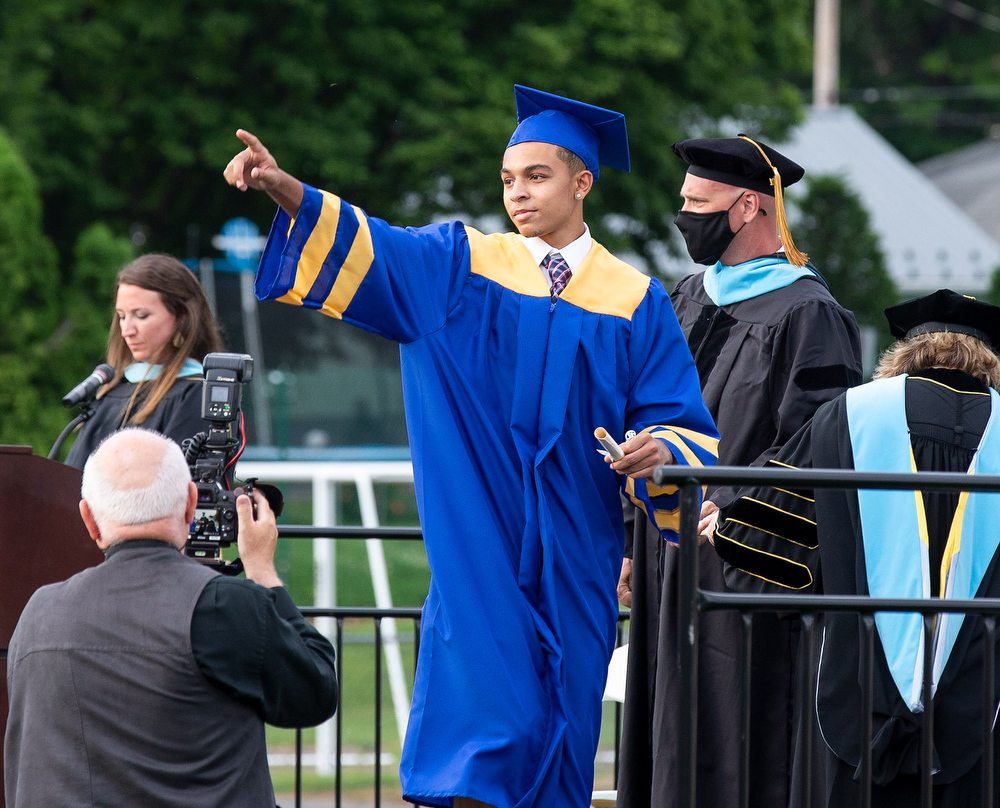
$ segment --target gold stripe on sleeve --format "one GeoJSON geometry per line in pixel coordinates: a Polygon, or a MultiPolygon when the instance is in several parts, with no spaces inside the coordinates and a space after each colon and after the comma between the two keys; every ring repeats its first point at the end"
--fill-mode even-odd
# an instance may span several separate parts
{"type": "Polygon", "coordinates": [[[815,502],[814,498],[811,498],[787,489],[775,487],[774,490],[781,493],[803,500],[807,502],[815,502]]]}
{"type": "Polygon", "coordinates": [[[303,248],[297,265],[294,285],[287,293],[278,299],[279,302],[290,303],[300,305],[313,286],[334,243],[339,222],[340,208],[340,198],[322,190],[322,207],[316,223],[303,248]]]}
{"type": "Polygon", "coordinates": [[[657,510],[654,514],[656,525],[662,530],[670,530],[679,533],[680,523],[680,507],[672,510],[657,510]]]}
{"type": "Polygon", "coordinates": [[[694,452],[682,438],[669,429],[665,430],[662,430],[650,432],[654,437],[662,439],[679,449],[689,466],[698,467],[702,466],[701,461],[694,452]]]}
{"type": "Polygon", "coordinates": [[[661,487],[657,486],[652,482],[652,478],[647,478],[647,492],[650,497],[655,497],[674,494],[678,491],[678,487],[675,485],[670,485],[661,487]]]}
{"type": "MultiPolygon", "coordinates": [[[[815,502],[814,498],[809,497],[791,490],[774,486],[774,490],[792,497],[809,502],[815,502]]],[[[798,467],[772,459],[770,459],[765,464],[787,469],[798,470],[798,467]]]]}
{"type": "Polygon", "coordinates": [[[715,535],[733,544],[744,548],[754,553],[771,558],[778,559],[783,562],[806,570],[809,582],[801,587],[792,587],[781,581],[775,581],[747,570],[742,567],[736,567],[745,574],[788,589],[796,590],[805,589],[812,585],[814,581],[811,571],[808,566],[781,556],[766,552],[734,540],[716,528],[715,535]]]}
{"type": "Polygon", "coordinates": [[[807,545],[793,540],[787,537],[765,529],[757,525],[753,524],[731,517],[726,520],[733,524],[741,525],[751,530],[757,531],[774,537],[781,540],[809,550],[815,550],[819,544],[807,545]]]}
{"type": "MultiPolygon", "coordinates": [[[[681,427],[671,426],[663,428],[675,433],[708,452],[718,458],[718,451],[719,439],[710,437],[702,433],[681,427]]],[[[700,461],[697,465],[703,465],[700,461]]]]}
{"type": "Polygon", "coordinates": [[[352,206],[358,221],[358,228],[351,248],[339,272],[336,280],[322,307],[322,312],[339,319],[350,303],[368,272],[374,259],[374,250],[368,219],[360,208],[352,206]]]}
{"type": "Polygon", "coordinates": [[[769,504],[749,496],[747,496],[740,498],[748,501],[753,502],[757,504],[770,509],[815,526],[816,522],[807,518],[769,504]]]}

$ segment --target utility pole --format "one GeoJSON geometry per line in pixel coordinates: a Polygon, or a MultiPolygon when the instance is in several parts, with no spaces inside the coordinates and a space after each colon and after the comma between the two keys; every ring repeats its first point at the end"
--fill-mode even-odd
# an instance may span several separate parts
{"type": "Polygon", "coordinates": [[[813,94],[813,106],[818,109],[826,109],[838,105],[839,77],[839,14],[840,0],[816,0],[815,11],[814,43],[813,94]]]}
{"type": "Polygon", "coordinates": [[[248,219],[237,217],[226,222],[218,235],[213,237],[212,245],[224,253],[228,264],[240,274],[241,303],[246,349],[254,359],[254,372],[250,387],[253,397],[257,445],[272,446],[271,422],[266,375],[256,298],[254,294],[254,270],[266,241],[255,224],[248,219]]]}

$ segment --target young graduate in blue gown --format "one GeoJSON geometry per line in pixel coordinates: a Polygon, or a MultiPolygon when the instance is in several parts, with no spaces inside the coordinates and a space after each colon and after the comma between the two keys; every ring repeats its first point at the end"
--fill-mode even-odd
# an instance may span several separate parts
{"type": "Polygon", "coordinates": [[[591,238],[582,207],[602,164],[629,170],[625,118],[617,113],[527,88],[516,87],[519,126],[509,141],[500,170],[505,207],[519,232],[485,235],[458,221],[412,229],[395,228],[327,192],[312,189],[282,171],[258,139],[242,129],[236,134],[246,145],[224,172],[232,186],[264,190],[280,205],[256,278],[257,296],[312,308],[399,342],[408,430],[419,509],[432,578],[424,610],[412,705],[400,768],[404,798],[429,805],[572,808],[589,804],[602,696],[618,611],[614,592],[624,550],[620,489],[646,510],[669,540],[678,526],[676,490],[655,488],[648,476],[659,463],[711,464],[717,451],[717,432],[701,398],[697,372],[662,285],[622,262],[591,238]],[[622,444],[624,458],[608,466],[592,434],[598,426],[618,437],[633,429],[638,435],[622,444]]]}

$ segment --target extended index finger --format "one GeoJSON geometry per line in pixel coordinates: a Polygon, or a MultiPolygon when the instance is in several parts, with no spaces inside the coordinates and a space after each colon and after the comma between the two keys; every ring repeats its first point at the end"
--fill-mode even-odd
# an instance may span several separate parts
{"type": "Polygon", "coordinates": [[[236,135],[250,150],[252,152],[257,153],[265,150],[260,140],[249,131],[242,129],[238,129],[236,135]]]}

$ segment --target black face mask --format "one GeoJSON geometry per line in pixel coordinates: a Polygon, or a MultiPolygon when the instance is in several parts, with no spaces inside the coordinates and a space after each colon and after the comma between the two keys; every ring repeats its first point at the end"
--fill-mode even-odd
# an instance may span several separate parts
{"type": "Polygon", "coordinates": [[[697,264],[714,265],[727,249],[739,231],[733,232],[729,224],[729,212],[733,206],[743,198],[743,193],[727,210],[708,213],[698,213],[686,211],[679,212],[674,220],[684,239],[690,256],[697,264]]]}

